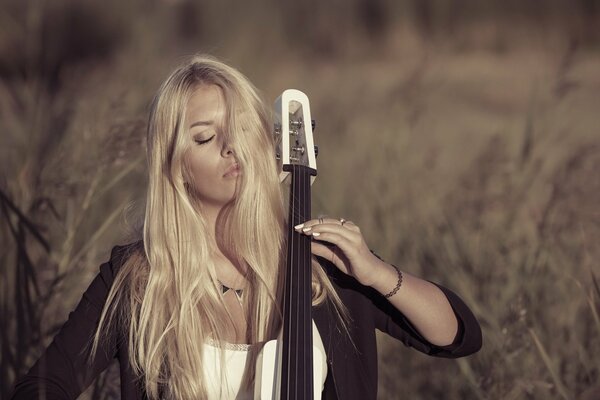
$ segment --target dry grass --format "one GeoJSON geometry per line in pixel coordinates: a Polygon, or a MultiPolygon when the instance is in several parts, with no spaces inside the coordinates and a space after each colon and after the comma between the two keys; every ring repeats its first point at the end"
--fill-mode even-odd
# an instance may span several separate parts
{"type": "MultiPolygon", "coordinates": [[[[484,331],[484,347],[479,354],[459,361],[430,359],[380,336],[380,398],[450,399],[593,398],[600,369],[599,269],[600,209],[600,119],[597,113],[600,89],[598,33],[590,28],[598,14],[560,16],[563,2],[556,0],[543,16],[526,7],[524,19],[493,17],[500,1],[481,8],[476,1],[457,1],[465,15],[456,14],[448,1],[356,2],[343,8],[338,4],[286,5],[264,0],[261,7],[204,4],[184,1],[84,3],[64,0],[43,3],[3,1],[0,16],[0,228],[2,277],[0,284],[1,398],[5,398],[16,375],[25,372],[64,321],[113,245],[126,240],[124,215],[139,213],[144,186],[143,135],[148,103],[159,82],[182,55],[198,51],[213,53],[241,68],[271,100],[289,86],[308,93],[317,122],[316,141],[320,146],[319,175],[314,188],[314,212],[350,218],[362,227],[371,248],[407,270],[443,284],[459,293],[478,315],[484,331]],[[332,16],[340,23],[331,31],[332,16]]],[[[87,398],[118,398],[115,367],[87,391],[87,398]]],[[[582,9],[594,2],[580,1],[582,9]]]]}

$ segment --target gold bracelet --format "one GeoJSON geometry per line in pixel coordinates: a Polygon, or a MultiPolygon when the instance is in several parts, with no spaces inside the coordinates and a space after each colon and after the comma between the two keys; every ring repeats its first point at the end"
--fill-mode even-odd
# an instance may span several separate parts
{"type": "Polygon", "coordinates": [[[402,284],[403,279],[403,275],[401,271],[394,265],[390,264],[391,265],[396,269],[398,275],[398,279],[395,288],[387,294],[384,295],[385,298],[389,298],[397,293],[400,288],[402,284]]]}

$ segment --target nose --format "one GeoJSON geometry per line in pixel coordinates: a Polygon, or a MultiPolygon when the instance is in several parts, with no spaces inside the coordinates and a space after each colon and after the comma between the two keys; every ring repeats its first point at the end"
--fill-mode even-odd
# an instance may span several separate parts
{"type": "Polygon", "coordinates": [[[225,143],[224,143],[222,147],[221,153],[222,157],[228,157],[234,155],[234,154],[233,150],[229,144],[225,143]]]}

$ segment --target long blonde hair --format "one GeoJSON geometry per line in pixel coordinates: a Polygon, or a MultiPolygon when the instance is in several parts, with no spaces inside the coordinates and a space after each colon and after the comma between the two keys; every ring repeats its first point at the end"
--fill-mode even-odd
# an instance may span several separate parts
{"type": "MultiPolygon", "coordinates": [[[[232,148],[243,173],[238,180],[235,197],[222,214],[224,228],[220,238],[236,263],[247,266],[248,292],[244,301],[248,318],[248,336],[251,343],[259,343],[275,338],[281,325],[279,299],[282,290],[279,272],[284,262],[286,216],[271,132],[270,114],[252,84],[237,70],[211,57],[197,55],[176,69],[161,86],[152,104],[148,125],[147,152],[149,178],[142,241],[131,248],[110,289],[92,345],[91,360],[103,338],[109,336],[112,323],[116,322],[128,336],[129,360],[134,372],[144,380],[144,387],[149,398],[206,398],[206,384],[203,377],[202,348],[207,339],[222,341],[223,334],[233,327],[233,320],[225,307],[212,258],[214,242],[209,239],[201,204],[192,196],[184,181],[186,175],[185,156],[190,138],[183,123],[189,98],[198,86],[204,84],[217,85],[221,90],[227,105],[223,140],[232,148]]],[[[319,263],[313,262],[313,304],[317,304],[329,297],[344,315],[344,307],[319,263]]]]}

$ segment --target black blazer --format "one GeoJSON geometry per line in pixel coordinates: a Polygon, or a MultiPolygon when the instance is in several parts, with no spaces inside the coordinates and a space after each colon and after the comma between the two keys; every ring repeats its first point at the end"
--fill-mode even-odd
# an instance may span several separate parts
{"type": "MultiPolygon", "coordinates": [[[[432,356],[454,358],[472,354],[480,349],[482,341],[481,330],[476,319],[461,299],[448,289],[440,286],[450,302],[459,322],[459,330],[453,344],[443,347],[435,346],[427,342],[412,326],[404,316],[388,303],[383,296],[342,273],[328,261],[321,260],[342,300],[349,310],[352,321],[349,328],[355,347],[342,332],[329,302],[313,308],[313,317],[323,341],[327,355],[328,371],[322,399],[358,399],[362,400],[377,399],[377,355],[375,329],[383,331],[400,340],[406,345],[432,356]]],[[[90,350],[90,344],[109,290],[120,267],[128,255],[129,246],[118,246],[112,249],[110,260],[100,266],[100,271],[83,295],[79,303],[50,345],[25,376],[18,378],[11,399],[29,399],[40,398],[40,392],[44,391],[47,399],[76,399],[108,365],[116,357],[120,364],[121,400],[141,400],[147,398],[141,381],[134,374],[129,363],[128,337],[118,337],[117,333],[100,348],[91,368],[85,364],[90,350]]]]}

